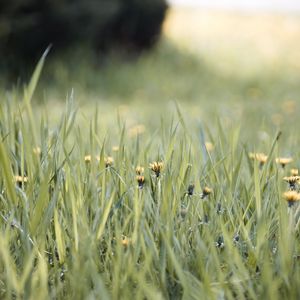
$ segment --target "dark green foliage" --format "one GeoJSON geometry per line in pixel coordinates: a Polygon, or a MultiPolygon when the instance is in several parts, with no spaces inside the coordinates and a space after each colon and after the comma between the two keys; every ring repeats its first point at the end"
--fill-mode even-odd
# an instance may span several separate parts
{"type": "Polygon", "coordinates": [[[107,50],[113,47],[123,47],[138,50],[150,47],[158,38],[167,7],[165,0],[72,0],[33,0],[21,1],[14,0],[0,2],[0,54],[8,57],[26,59],[30,61],[38,59],[49,44],[53,45],[52,52],[83,43],[93,46],[96,50],[107,50]]]}

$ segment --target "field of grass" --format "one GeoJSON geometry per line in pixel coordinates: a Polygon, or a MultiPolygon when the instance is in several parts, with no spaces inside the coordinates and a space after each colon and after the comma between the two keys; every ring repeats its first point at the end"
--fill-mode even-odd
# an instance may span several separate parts
{"type": "Polygon", "coordinates": [[[125,61],[117,53],[101,59],[88,55],[88,50],[80,50],[64,57],[41,59],[28,83],[24,86],[16,81],[0,84],[0,299],[275,299],[300,299],[300,216],[298,176],[295,169],[300,169],[299,132],[298,126],[300,83],[300,20],[297,16],[239,15],[230,13],[177,10],[170,12],[162,42],[151,52],[142,54],[139,58],[125,61]],[[279,157],[292,159],[277,161],[279,157]]]}

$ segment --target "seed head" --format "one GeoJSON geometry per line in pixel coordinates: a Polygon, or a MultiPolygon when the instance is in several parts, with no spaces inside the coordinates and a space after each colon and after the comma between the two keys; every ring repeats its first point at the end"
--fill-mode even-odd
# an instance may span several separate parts
{"type": "Polygon", "coordinates": [[[150,168],[156,175],[156,177],[159,177],[161,172],[163,168],[163,162],[159,162],[155,161],[155,162],[149,164],[150,168]]]}
{"type": "Polygon", "coordinates": [[[235,234],[233,238],[233,242],[234,244],[238,244],[239,243],[240,237],[238,233],[236,234],[235,234]]]}
{"type": "Polygon", "coordinates": [[[195,186],[194,184],[191,184],[188,186],[187,193],[190,197],[191,196],[193,195],[195,186]]]}
{"type": "Polygon", "coordinates": [[[217,248],[223,249],[225,246],[224,240],[222,236],[219,236],[215,244],[217,248]]]}

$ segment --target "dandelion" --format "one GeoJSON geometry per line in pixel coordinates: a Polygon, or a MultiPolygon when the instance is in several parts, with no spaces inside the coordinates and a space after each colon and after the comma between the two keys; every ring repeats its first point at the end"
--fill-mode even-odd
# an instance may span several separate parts
{"type": "Polygon", "coordinates": [[[204,187],[202,191],[201,198],[202,199],[203,199],[212,193],[212,189],[208,187],[204,187]]]}
{"type": "Polygon", "coordinates": [[[113,146],[112,149],[113,152],[118,152],[119,150],[119,146],[113,146]]]}
{"type": "Polygon", "coordinates": [[[129,246],[131,243],[131,239],[126,236],[122,236],[122,238],[121,242],[122,246],[126,247],[125,248],[129,246]]]}
{"type": "Polygon", "coordinates": [[[259,165],[263,165],[265,162],[266,164],[266,162],[268,158],[268,156],[263,153],[249,153],[249,157],[254,160],[256,160],[261,164],[259,165]]]}
{"type": "Polygon", "coordinates": [[[15,176],[14,177],[14,181],[19,184],[26,183],[28,182],[28,177],[24,176],[21,176],[17,175],[15,176]]]}
{"type": "Polygon", "coordinates": [[[138,186],[141,190],[143,188],[145,181],[145,180],[144,176],[140,175],[138,175],[137,174],[136,179],[138,183],[138,186]]]}
{"type": "Polygon", "coordinates": [[[137,175],[142,175],[144,172],[144,167],[140,166],[137,166],[135,170],[137,175]]]}
{"type": "MultiPolygon", "coordinates": [[[[104,158],[105,167],[107,168],[111,166],[112,166],[112,165],[114,161],[113,157],[109,156],[108,156],[104,158]]],[[[86,163],[90,163],[92,160],[92,156],[90,155],[86,155],[84,158],[84,159],[86,163]]],[[[95,160],[99,162],[100,160],[100,156],[95,156],[95,160]]]]}
{"type": "Polygon", "coordinates": [[[24,176],[22,176],[16,175],[15,177],[14,175],[14,180],[18,187],[22,188],[22,184],[24,184],[28,182],[28,177],[24,176]]]}
{"type": "Polygon", "coordinates": [[[194,184],[190,184],[188,187],[187,191],[187,195],[192,196],[194,192],[195,185],[194,184]]]}
{"type": "Polygon", "coordinates": [[[300,176],[286,176],[282,179],[287,182],[288,182],[291,190],[295,190],[296,186],[296,185],[300,180],[300,176]]]}
{"type": "Polygon", "coordinates": [[[297,171],[299,170],[294,168],[290,170],[291,177],[292,176],[298,176],[299,172],[297,171]]]}
{"type": "Polygon", "coordinates": [[[286,201],[288,201],[288,206],[291,207],[295,202],[300,201],[300,193],[299,193],[295,191],[288,191],[284,193],[283,192],[283,196],[286,201]]]}
{"type": "Polygon", "coordinates": [[[89,163],[90,162],[91,162],[92,157],[90,156],[92,155],[86,155],[84,158],[85,162],[89,163]]]}
{"type": "Polygon", "coordinates": [[[284,157],[280,157],[282,158],[276,158],[276,160],[275,160],[278,165],[279,163],[282,167],[283,168],[288,164],[292,162],[293,160],[293,159],[289,157],[290,158],[284,157]]]}
{"type": "Polygon", "coordinates": [[[162,169],[163,167],[163,162],[154,162],[149,164],[150,168],[156,175],[156,177],[159,177],[162,169]]]}
{"type": "Polygon", "coordinates": [[[112,166],[114,162],[114,161],[113,157],[109,156],[104,158],[105,167],[107,168],[112,166]]]}
{"type": "MultiPolygon", "coordinates": [[[[90,163],[92,160],[92,156],[90,155],[86,155],[84,158],[84,159],[86,163],[90,163]]],[[[95,160],[99,162],[100,160],[100,156],[95,156],[95,160]]]]}

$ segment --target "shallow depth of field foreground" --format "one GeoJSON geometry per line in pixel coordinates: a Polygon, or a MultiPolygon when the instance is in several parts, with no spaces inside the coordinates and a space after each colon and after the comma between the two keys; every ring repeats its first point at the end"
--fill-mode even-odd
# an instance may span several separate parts
{"type": "Polygon", "coordinates": [[[26,86],[10,81],[0,87],[0,299],[284,299],[300,299],[300,174],[299,98],[300,94],[300,20],[299,16],[255,15],[200,11],[182,9],[170,11],[165,25],[163,38],[152,52],[146,52],[131,62],[125,62],[115,54],[111,55],[99,70],[79,52],[67,57],[53,59],[50,55],[42,57],[26,86]]]}

